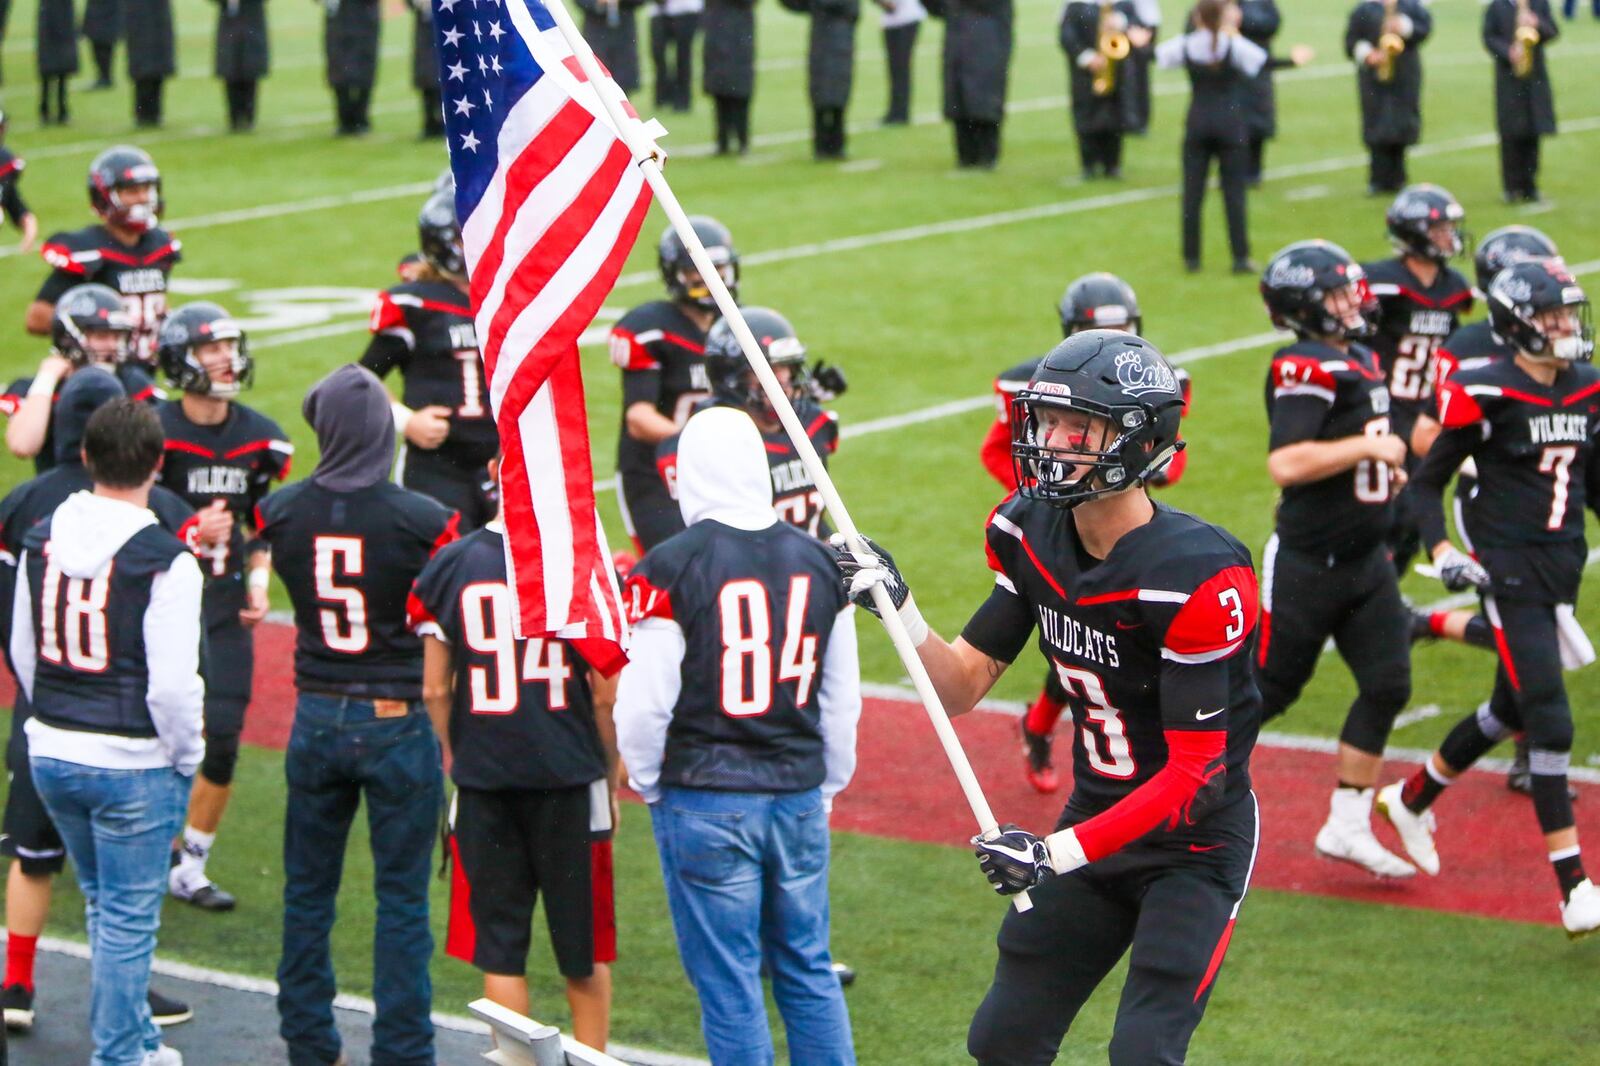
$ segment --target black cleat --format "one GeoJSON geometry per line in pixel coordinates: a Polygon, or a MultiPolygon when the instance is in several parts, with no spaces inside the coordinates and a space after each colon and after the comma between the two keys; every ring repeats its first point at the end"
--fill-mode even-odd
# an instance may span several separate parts
{"type": "Polygon", "coordinates": [[[35,1015],[33,1007],[33,992],[20,983],[15,983],[0,989],[0,1009],[3,1009],[4,1029],[13,1032],[27,1032],[31,1030],[35,1015]]]}
{"type": "Polygon", "coordinates": [[[236,898],[213,883],[207,882],[187,895],[174,892],[175,897],[202,910],[213,912],[225,912],[233,910],[236,905],[236,898]]]}
{"type": "Polygon", "coordinates": [[[174,1026],[191,1020],[194,1016],[192,1008],[188,1004],[169,998],[151,989],[146,994],[154,1023],[161,1027],[174,1026]]]}
{"type": "Polygon", "coordinates": [[[835,962],[830,965],[842,988],[849,987],[856,981],[856,971],[847,964],[835,962]]]}

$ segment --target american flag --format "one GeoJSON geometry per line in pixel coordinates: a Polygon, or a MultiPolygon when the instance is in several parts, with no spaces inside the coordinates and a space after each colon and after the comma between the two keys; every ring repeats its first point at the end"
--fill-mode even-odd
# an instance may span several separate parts
{"type": "MultiPolygon", "coordinates": [[[[607,673],[621,665],[627,641],[625,615],[595,501],[577,341],[614,285],[649,208],[650,190],[542,0],[434,0],[434,29],[441,74],[448,143],[478,339],[502,442],[501,484],[507,531],[507,557],[523,636],[553,635],[576,641],[592,665],[607,673]]],[[[621,101],[622,93],[607,76],[597,89],[621,101]]]]}

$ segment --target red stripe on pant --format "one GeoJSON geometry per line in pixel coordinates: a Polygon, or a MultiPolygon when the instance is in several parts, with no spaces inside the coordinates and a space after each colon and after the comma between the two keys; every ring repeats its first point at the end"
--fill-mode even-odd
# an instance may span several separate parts
{"type": "Polygon", "coordinates": [[[1502,628],[1496,624],[1493,629],[1497,650],[1501,662],[1504,666],[1509,680],[1515,690],[1520,690],[1520,685],[1513,659],[1502,628]]]}
{"type": "Polygon", "coordinates": [[[610,838],[591,842],[591,878],[594,963],[613,963],[617,957],[617,935],[615,913],[612,844],[610,838]]]}
{"type": "Polygon", "coordinates": [[[1235,919],[1230,919],[1227,923],[1223,932],[1214,950],[1206,971],[1196,990],[1194,997],[1194,1002],[1198,1002],[1207,991],[1213,982],[1220,968],[1227,950],[1235,924],[1235,919]]]}
{"type": "Polygon", "coordinates": [[[470,911],[470,886],[462,863],[457,838],[452,834],[449,839],[452,863],[449,918],[447,927],[446,954],[469,964],[474,964],[476,936],[475,924],[470,911]]]}

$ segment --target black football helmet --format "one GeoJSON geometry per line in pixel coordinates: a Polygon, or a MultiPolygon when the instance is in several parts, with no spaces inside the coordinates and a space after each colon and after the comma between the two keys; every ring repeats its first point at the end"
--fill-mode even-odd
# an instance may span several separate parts
{"type": "Polygon", "coordinates": [[[1301,337],[1324,337],[1356,339],[1368,336],[1373,332],[1372,315],[1376,309],[1376,301],[1369,291],[1364,270],[1342,247],[1325,240],[1297,241],[1272,256],[1262,275],[1260,290],[1273,324],[1279,328],[1291,330],[1301,337]],[[1360,304],[1359,320],[1353,322],[1335,315],[1327,309],[1325,299],[1328,294],[1351,285],[1356,286],[1360,304]]]}
{"type": "Polygon", "coordinates": [[[1082,276],[1070,283],[1059,303],[1059,313],[1064,337],[1086,329],[1114,328],[1129,328],[1136,336],[1142,332],[1142,323],[1136,294],[1127,282],[1112,273],[1098,272],[1082,276]]]}
{"type": "MultiPolygon", "coordinates": [[[[770,422],[776,420],[774,409],[750,368],[737,339],[726,319],[719,319],[708,333],[705,349],[705,363],[713,397],[718,403],[741,408],[770,422]]],[[[752,306],[740,309],[770,366],[790,368],[789,400],[794,403],[811,394],[811,380],[805,363],[806,349],[786,317],[769,308],[752,306]]]]}
{"type": "Polygon", "coordinates": [[[467,272],[462,245],[461,229],[457,220],[454,193],[453,183],[447,190],[439,190],[430,195],[418,216],[419,246],[424,258],[437,270],[448,277],[465,279],[467,272]]]}
{"type": "Polygon", "coordinates": [[[87,283],[68,289],[55,304],[50,336],[54,350],[77,366],[99,363],[119,364],[130,354],[133,323],[119,295],[107,286],[95,283],[87,283]],[[94,351],[87,337],[89,330],[110,331],[119,335],[114,351],[110,354],[94,351]]]}
{"type": "Polygon", "coordinates": [[[1478,243],[1474,258],[1477,285],[1481,292],[1487,292],[1495,275],[1512,263],[1541,259],[1559,258],[1560,254],[1554,242],[1543,232],[1533,227],[1522,225],[1508,225],[1492,231],[1478,243]]]}
{"type": "Polygon", "coordinates": [[[163,321],[158,337],[157,359],[160,367],[174,387],[188,393],[230,398],[252,385],[254,366],[244,329],[221,306],[210,302],[195,302],[170,312],[163,321]],[[232,362],[234,380],[230,383],[220,383],[213,380],[194,352],[197,347],[205,343],[229,340],[237,342],[232,362]]]}
{"type": "Polygon", "coordinates": [[[1020,494],[1069,509],[1082,502],[1138,485],[1162,471],[1185,444],[1177,439],[1184,399],[1178,377],[1166,359],[1150,342],[1122,331],[1092,330],[1071,335],[1043,358],[1029,383],[1012,399],[1013,459],[1020,494]],[[1066,449],[1046,445],[1039,412],[1046,407],[1108,419],[1110,436],[1098,448],[1066,449]],[[1086,471],[1069,481],[1070,469],[1086,471]]]}
{"type": "MultiPolygon", "coordinates": [[[[674,229],[669,226],[661,237],[658,246],[658,262],[670,299],[675,302],[688,302],[707,310],[716,310],[716,305],[707,286],[701,280],[685,245],[674,229]]],[[[740,261],[729,230],[710,216],[690,216],[690,223],[733,296],[737,300],[740,271],[740,261]]]]}
{"type": "Polygon", "coordinates": [[[138,147],[119,145],[104,150],[91,162],[88,173],[88,192],[91,205],[97,214],[112,224],[141,233],[154,227],[162,211],[160,172],[148,154],[138,147]],[[137,186],[152,186],[152,195],[148,202],[141,204],[123,204],[121,190],[137,186]]]}
{"type": "Polygon", "coordinates": [[[1488,296],[1491,330],[1502,340],[1532,358],[1572,362],[1591,358],[1594,350],[1594,332],[1590,303],[1583,290],[1561,259],[1526,261],[1512,264],[1496,275],[1489,287],[1488,296]],[[1541,313],[1563,307],[1571,309],[1576,318],[1576,329],[1572,336],[1553,338],[1535,320],[1541,313]]]}
{"type": "Polygon", "coordinates": [[[1464,209],[1451,193],[1436,184],[1422,183],[1409,186],[1401,190],[1386,212],[1385,221],[1391,242],[1399,253],[1413,255],[1442,264],[1461,254],[1467,245],[1468,237],[1461,224],[1465,217],[1464,209]],[[1453,231],[1449,244],[1442,249],[1435,243],[1429,231],[1431,227],[1440,222],[1452,223],[1453,231]]]}

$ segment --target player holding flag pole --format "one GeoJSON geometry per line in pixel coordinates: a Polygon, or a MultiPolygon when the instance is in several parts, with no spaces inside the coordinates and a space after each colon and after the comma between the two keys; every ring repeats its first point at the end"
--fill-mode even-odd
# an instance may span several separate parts
{"type": "MultiPolygon", "coordinates": [[[[571,55],[544,65],[543,74],[562,77],[575,69],[579,77],[570,87],[575,99],[590,111],[597,100],[610,130],[632,155],[635,172],[654,195],[683,242],[825,502],[844,544],[868,567],[878,558],[855,526],[829,475],[733,298],[660,169],[665,155],[652,138],[662,133],[658,124],[641,122],[619,87],[609,78],[559,0],[504,0],[504,11],[536,61],[558,48],[553,28],[571,55]]],[[[465,11],[458,17],[452,11],[460,0],[439,0],[436,21],[447,101],[450,152],[458,183],[458,207],[474,201],[473,190],[461,188],[463,172],[472,168],[482,139],[477,135],[472,91],[484,76],[483,38],[488,35],[499,46],[495,16],[465,11]],[[479,63],[480,78],[472,79],[466,59],[479,63]]],[[[881,582],[871,585],[871,605],[883,623],[925,707],[985,839],[997,836],[999,827],[910,636],[889,590],[881,582]]],[[[498,279],[474,262],[473,235],[475,218],[463,218],[475,308],[499,297],[488,289],[498,279]]],[[[496,338],[484,327],[485,311],[478,311],[479,335],[503,432],[508,417],[500,402],[507,389],[490,349],[496,338]]],[[[598,308],[600,293],[585,308],[584,326],[598,308]]],[[[508,532],[513,543],[519,534],[508,505],[508,532]]],[[[1031,906],[1025,892],[1014,899],[1019,911],[1031,906]]],[[[514,448],[506,439],[507,467],[512,464],[514,448]]],[[[503,55],[493,56],[492,68],[498,72],[503,55]]],[[[492,88],[484,87],[484,99],[492,99],[492,88]]],[[[500,132],[500,149],[505,149],[505,132],[500,132]]],[[[532,621],[524,605],[523,623],[532,621]]],[[[604,279],[607,291],[616,274],[604,279]]],[[[533,144],[547,135],[540,130],[533,144]]],[[[562,159],[553,171],[567,166],[562,159]]]]}

